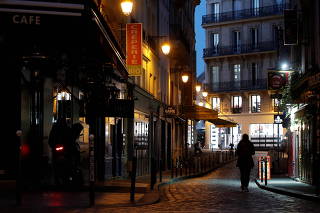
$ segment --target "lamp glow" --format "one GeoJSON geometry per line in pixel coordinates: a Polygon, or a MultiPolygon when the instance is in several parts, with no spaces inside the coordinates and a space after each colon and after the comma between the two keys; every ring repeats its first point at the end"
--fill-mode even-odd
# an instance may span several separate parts
{"type": "Polygon", "coordinates": [[[203,102],[199,102],[199,106],[203,106],[204,105],[203,102]]]}
{"type": "Polygon", "coordinates": [[[161,47],[163,54],[168,55],[170,52],[170,48],[171,48],[169,43],[165,42],[167,43],[164,43],[161,47]]]}
{"type": "Polygon", "coordinates": [[[185,84],[186,83],[188,82],[189,76],[187,74],[183,74],[182,76],[182,80],[185,84]]]}
{"type": "Polygon", "coordinates": [[[196,92],[200,92],[201,88],[201,86],[200,85],[196,85],[196,92]]]}
{"type": "Polygon", "coordinates": [[[124,15],[129,16],[131,14],[133,6],[133,4],[132,0],[123,0],[121,3],[121,8],[124,15]]]}
{"type": "Polygon", "coordinates": [[[283,63],[281,66],[281,70],[288,70],[288,64],[287,63],[283,63]]]}
{"type": "Polygon", "coordinates": [[[207,97],[208,96],[208,92],[204,91],[203,90],[202,95],[203,97],[207,97]]]}

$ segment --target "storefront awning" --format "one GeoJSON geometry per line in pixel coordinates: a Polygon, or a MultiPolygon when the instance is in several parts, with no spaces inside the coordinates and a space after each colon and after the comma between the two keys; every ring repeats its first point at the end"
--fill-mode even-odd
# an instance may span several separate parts
{"type": "Polygon", "coordinates": [[[183,106],[182,108],[182,112],[187,119],[202,120],[217,119],[218,117],[218,112],[214,110],[199,106],[195,105],[190,105],[186,106],[183,106]]]}
{"type": "Polygon", "coordinates": [[[217,127],[219,128],[224,127],[236,127],[237,125],[237,123],[230,121],[219,118],[215,118],[217,119],[212,119],[208,120],[209,122],[213,124],[217,127]]]}

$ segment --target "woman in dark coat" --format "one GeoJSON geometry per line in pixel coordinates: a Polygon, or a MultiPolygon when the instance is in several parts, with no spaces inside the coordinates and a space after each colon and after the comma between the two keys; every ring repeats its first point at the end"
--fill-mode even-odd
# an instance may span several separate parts
{"type": "Polygon", "coordinates": [[[240,176],[241,183],[241,187],[242,191],[244,191],[248,192],[248,186],[250,178],[250,174],[251,170],[254,166],[252,155],[256,154],[255,153],[255,151],[254,147],[247,134],[243,134],[242,139],[238,144],[237,148],[236,153],[238,157],[237,162],[237,166],[238,168],[239,166],[241,178],[240,176]]]}

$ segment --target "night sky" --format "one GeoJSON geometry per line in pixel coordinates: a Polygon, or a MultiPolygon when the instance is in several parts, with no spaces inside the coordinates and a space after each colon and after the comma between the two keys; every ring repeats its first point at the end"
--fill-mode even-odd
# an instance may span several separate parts
{"type": "Polygon", "coordinates": [[[202,20],[202,16],[205,15],[205,8],[206,0],[201,0],[201,1],[200,5],[197,6],[195,12],[195,27],[196,39],[197,63],[196,70],[197,68],[197,76],[201,74],[204,70],[204,62],[202,56],[203,50],[205,47],[205,32],[203,28],[201,26],[202,20]]]}

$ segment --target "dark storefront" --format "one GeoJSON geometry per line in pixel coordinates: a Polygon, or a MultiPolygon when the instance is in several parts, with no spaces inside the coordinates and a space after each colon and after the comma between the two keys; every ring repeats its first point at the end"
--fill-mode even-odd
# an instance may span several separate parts
{"type": "Polygon", "coordinates": [[[112,148],[112,175],[117,176],[122,174],[123,168],[121,160],[126,154],[123,137],[125,122],[123,117],[133,117],[133,106],[130,113],[114,112],[115,101],[127,98],[126,87],[127,72],[123,60],[124,56],[119,50],[117,43],[93,6],[80,4],[47,3],[41,2],[30,4],[25,1],[19,4],[7,3],[0,4],[0,70],[5,75],[3,87],[5,94],[3,106],[5,122],[3,138],[8,140],[1,140],[0,159],[1,178],[14,178],[17,170],[19,143],[21,143],[21,158],[24,181],[29,182],[48,182],[52,157],[51,151],[48,142],[52,125],[60,119],[65,119],[68,125],[80,122],[84,127],[81,146],[84,150],[88,151],[88,134],[94,134],[97,166],[97,179],[104,180],[106,172],[106,144],[110,144],[112,148]],[[16,131],[22,129],[22,136],[17,138],[16,131]]]}

